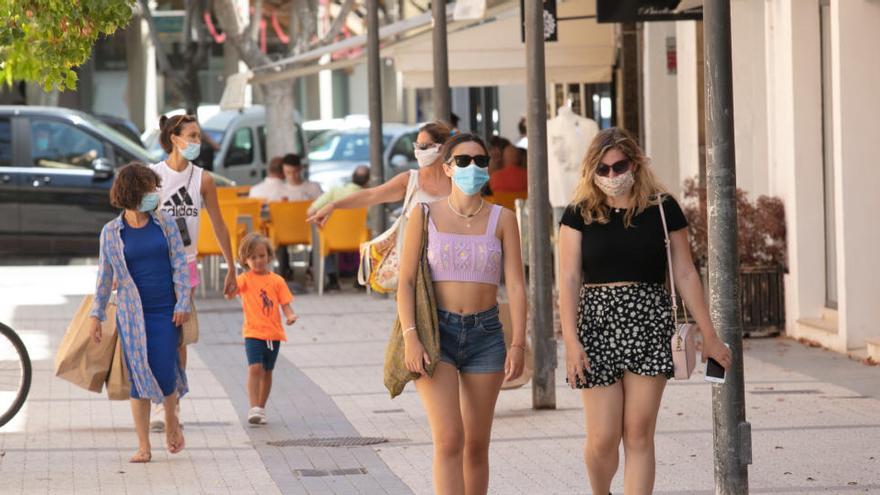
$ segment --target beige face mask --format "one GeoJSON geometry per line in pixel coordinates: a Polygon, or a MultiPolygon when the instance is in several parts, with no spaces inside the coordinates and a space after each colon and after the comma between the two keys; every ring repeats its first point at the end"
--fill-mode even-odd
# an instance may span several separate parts
{"type": "Polygon", "coordinates": [[[635,179],[631,170],[623,174],[612,177],[607,177],[595,176],[594,182],[607,196],[614,197],[628,194],[634,185],[635,179]]]}

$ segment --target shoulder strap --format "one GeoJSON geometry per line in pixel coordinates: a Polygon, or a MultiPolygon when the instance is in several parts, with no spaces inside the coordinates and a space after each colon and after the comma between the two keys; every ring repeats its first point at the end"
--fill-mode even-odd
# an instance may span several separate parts
{"type": "Polygon", "coordinates": [[[418,187],[419,180],[418,176],[419,170],[411,170],[409,180],[408,180],[406,192],[403,205],[403,211],[408,212],[410,208],[410,204],[415,191],[418,187]]]}
{"type": "Polygon", "coordinates": [[[493,203],[490,213],[489,221],[485,235],[494,235],[497,229],[497,225],[502,211],[502,206],[493,203]]]}
{"type": "Polygon", "coordinates": [[[659,195],[659,201],[658,206],[661,219],[668,265],[668,269],[670,285],[671,305],[675,322],[678,323],[678,304],[675,287],[673,263],[671,253],[671,248],[664,208],[665,196],[659,195]]]}

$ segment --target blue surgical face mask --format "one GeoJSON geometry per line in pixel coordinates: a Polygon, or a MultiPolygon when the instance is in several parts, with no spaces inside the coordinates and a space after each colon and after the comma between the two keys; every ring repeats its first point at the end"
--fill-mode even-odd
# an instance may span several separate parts
{"type": "Polygon", "coordinates": [[[454,184],[466,195],[471,196],[479,193],[482,188],[489,180],[488,168],[479,168],[475,163],[471,163],[468,167],[455,167],[455,171],[452,179],[454,184]]]}
{"type": "Polygon", "coordinates": [[[145,194],[142,199],[138,207],[138,211],[143,212],[150,212],[156,210],[159,204],[160,198],[158,192],[151,192],[145,194]]]}
{"type": "Polygon", "coordinates": [[[194,160],[199,156],[201,147],[199,143],[188,143],[186,147],[179,150],[181,154],[186,160],[190,161],[194,160]]]}

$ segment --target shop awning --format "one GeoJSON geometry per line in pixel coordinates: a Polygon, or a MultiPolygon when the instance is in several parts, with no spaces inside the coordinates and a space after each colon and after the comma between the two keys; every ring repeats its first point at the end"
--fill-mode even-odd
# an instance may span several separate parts
{"type": "MultiPolygon", "coordinates": [[[[509,2],[509,7],[479,23],[459,27],[451,25],[448,37],[448,51],[450,86],[484,86],[524,84],[526,80],[525,46],[521,39],[519,1],[509,2]]],[[[544,44],[547,82],[574,82],[589,83],[610,82],[615,56],[615,25],[598,24],[595,19],[595,3],[582,0],[560,0],[557,5],[557,15],[559,19],[574,18],[559,21],[558,32],[559,41],[544,44]]],[[[432,33],[426,32],[390,47],[382,54],[392,56],[397,70],[403,74],[403,86],[413,88],[429,88],[433,86],[432,33]]]]}

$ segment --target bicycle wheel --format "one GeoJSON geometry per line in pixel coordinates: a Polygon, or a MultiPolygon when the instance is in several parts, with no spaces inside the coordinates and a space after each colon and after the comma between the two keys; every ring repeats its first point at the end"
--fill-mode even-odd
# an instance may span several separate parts
{"type": "Polygon", "coordinates": [[[32,381],[32,371],[31,362],[27,350],[18,335],[9,327],[0,322],[0,428],[16,415],[25,402],[32,381]]]}

